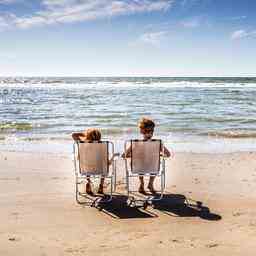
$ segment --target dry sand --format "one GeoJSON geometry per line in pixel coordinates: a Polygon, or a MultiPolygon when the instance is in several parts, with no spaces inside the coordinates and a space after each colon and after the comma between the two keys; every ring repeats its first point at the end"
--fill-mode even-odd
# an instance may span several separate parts
{"type": "MultiPolygon", "coordinates": [[[[172,161],[168,161],[166,196],[162,203],[156,204],[154,209],[150,207],[146,210],[126,207],[124,203],[125,198],[119,194],[108,207],[102,211],[92,207],[78,205],[75,200],[73,163],[71,156],[63,155],[8,152],[1,152],[0,157],[0,255],[31,255],[35,256],[52,255],[182,255],[188,254],[193,255],[256,255],[256,153],[206,154],[181,153],[176,155],[172,161]],[[193,200],[203,202],[203,208],[198,208],[193,200]],[[190,199],[191,206],[183,204],[185,197],[190,199]]],[[[119,173],[123,171],[123,163],[120,159],[118,166],[119,173]]],[[[121,193],[124,185],[119,185],[118,189],[121,193]]]]}

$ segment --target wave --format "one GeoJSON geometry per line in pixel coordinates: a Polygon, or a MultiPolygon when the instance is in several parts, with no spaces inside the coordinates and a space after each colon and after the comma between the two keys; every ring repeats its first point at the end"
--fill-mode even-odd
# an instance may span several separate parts
{"type": "Polygon", "coordinates": [[[32,130],[33,128],[32,124],[31,123],[21,122],[23,123],[9,122],[4,122],[6,123],[1,123],[0,126],[0,131],[10,131],[8,130],[17,131],[25,131],[32,130]]]}
{"type": "Polygon", "coordinates": [[[40,124],[34,124],[27,122],[2,122],[4,123],[0,123],[0,132],[7,133],[12,132],[10,133],[21,131],[31,131],[34,129],[44,129],[54,125],[40,124]]]}
{"type": "Polygon", "coordinates": [[[245,131],[239,130],[241,131],[215,131],[204,133],[200,133],[200,135],[206,135],[210,137],[223,138],[237,139],[248,138],[256,138],[256,131],[245,131]]]}
{"type": "Polygon", "coordinates": [[[5,86],[9,87],[28,88],[30,87],[35,88],[56,88],[54,89],[63,88],[99,88],[103,87],[104,89],[109,88],[138,88],[142,87],[165,88],[226,88],[256,88],[256,78],[251,77],[247,78],[188,78],[152,77],[106,77],[108,78],[100,77],[91,77],[84,78],[78,77],[74,78],[62,77],[54,77],[50,78],[44,77],[24,78],[12,77],[7,78],[0,78],[0,88],[5,86]]]}

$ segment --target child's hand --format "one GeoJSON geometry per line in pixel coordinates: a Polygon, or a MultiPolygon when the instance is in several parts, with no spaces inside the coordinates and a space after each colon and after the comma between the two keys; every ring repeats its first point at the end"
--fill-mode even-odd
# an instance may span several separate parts
{"type": "Polygon", "coordinates": [[[173,149],[171,147],[170,149],[170,158],[174,158],[175,154],[173,149]]]}

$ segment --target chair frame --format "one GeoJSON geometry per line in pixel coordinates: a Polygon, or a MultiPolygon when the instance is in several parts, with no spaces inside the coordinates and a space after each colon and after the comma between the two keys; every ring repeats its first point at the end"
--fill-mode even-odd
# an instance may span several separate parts
{"type": "Polygon", "coordinates": [[[163,197],[165,186],[166,177],[165,174],[165,158],[163,152],[164,146],[162,142],[162,140],[153,139],[149,140],[140,140],[136,139],[134,140],[129,140],[125,141],[124,147],[124,151],[125,153],[128,148],[128,143],[132,148],[132,142],[139,142],[156,141],[160,141],[159,158],[159,167],[158,172],[153,174],[154,173],[147,172],[149,173],[132,173],[132,149],[131,152],[131,156],[129,157],[124,157],[125,161],[126,176],[126,180],[127,198],[128,196],[127,204],[131,206],[137,206],[136,202],[137,203],[142,203],[144,210],[148,205],[152,205],[152,202],[161,200],[163,197]],[[161,181],[161,189],[156,191],[156,192],[160,192],[160,196],[156,198],[154,195],[144,197],[144,199],[136,199],[135,196],[131,196],[130,194],[137,192],[139,191],[135,190],[130,190],[130,186],[129,182],[130,178],[141,177],[141,176],[145,177],[149,177],[153,176],[156,177],[160,177],[161,181]],[[128,164],[128,159],[131,159],[131,168],[128,167],[129,163],[128,164]]]}
{"type": "Polygon", "coordinates": [[[73,149],[75,178],[75,184],[76,202],[79,204],[86,204],[91,203],[91,206],[97,206],[98,203],[107,203],[111,201],[113,197],[113,193],[116,189],[116,161],[114,158],[110,169],[110,165],[108,165],[108,168],[107,175],[97,174],[90,174],[82,173],[81,170],[80,165],[80,161],[79,156],[80,158],[79,145],[81,143],[106,143],[107,145],[107,157],[109,162],[109,154],[111,151],[111,155],[114,156],[114,145],[112,142],[108,141],[91,142],[75,141],[73,145],[73,149]],[[93,198],[87,194],[79,192],[79,187],[77,187],[81,184],[86,183],[88,177],[89,179],[95,180],[103,178],[111,180],[110,181],[111,186],[109,198],[107,199],[100,197],[93,198]],[[84,202],[80,200],[80,196],[88,200],[84,202]]]}

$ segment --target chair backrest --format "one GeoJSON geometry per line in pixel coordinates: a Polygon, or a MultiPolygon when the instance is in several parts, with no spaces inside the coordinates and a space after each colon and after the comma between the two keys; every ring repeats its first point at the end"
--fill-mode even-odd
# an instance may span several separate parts
{"type": "Polygon", "coordinates": [[[160,158],[161,144],[161,140],[131,140],[131,172],[133,173],[146,174],[150,173],[155,174],[159,173],[160,169],[160,158]]]}
{"type": "Polygon", "coordinates": [[[109,170],[109,166],[108,161],[109,157],[108,146],[108,142],[106,141],[102,141],[98,142],[79,142],[78,145],[78,154],[79,166],[79,170],[81,174],[94,175],[107,175],[109,170]]]}

